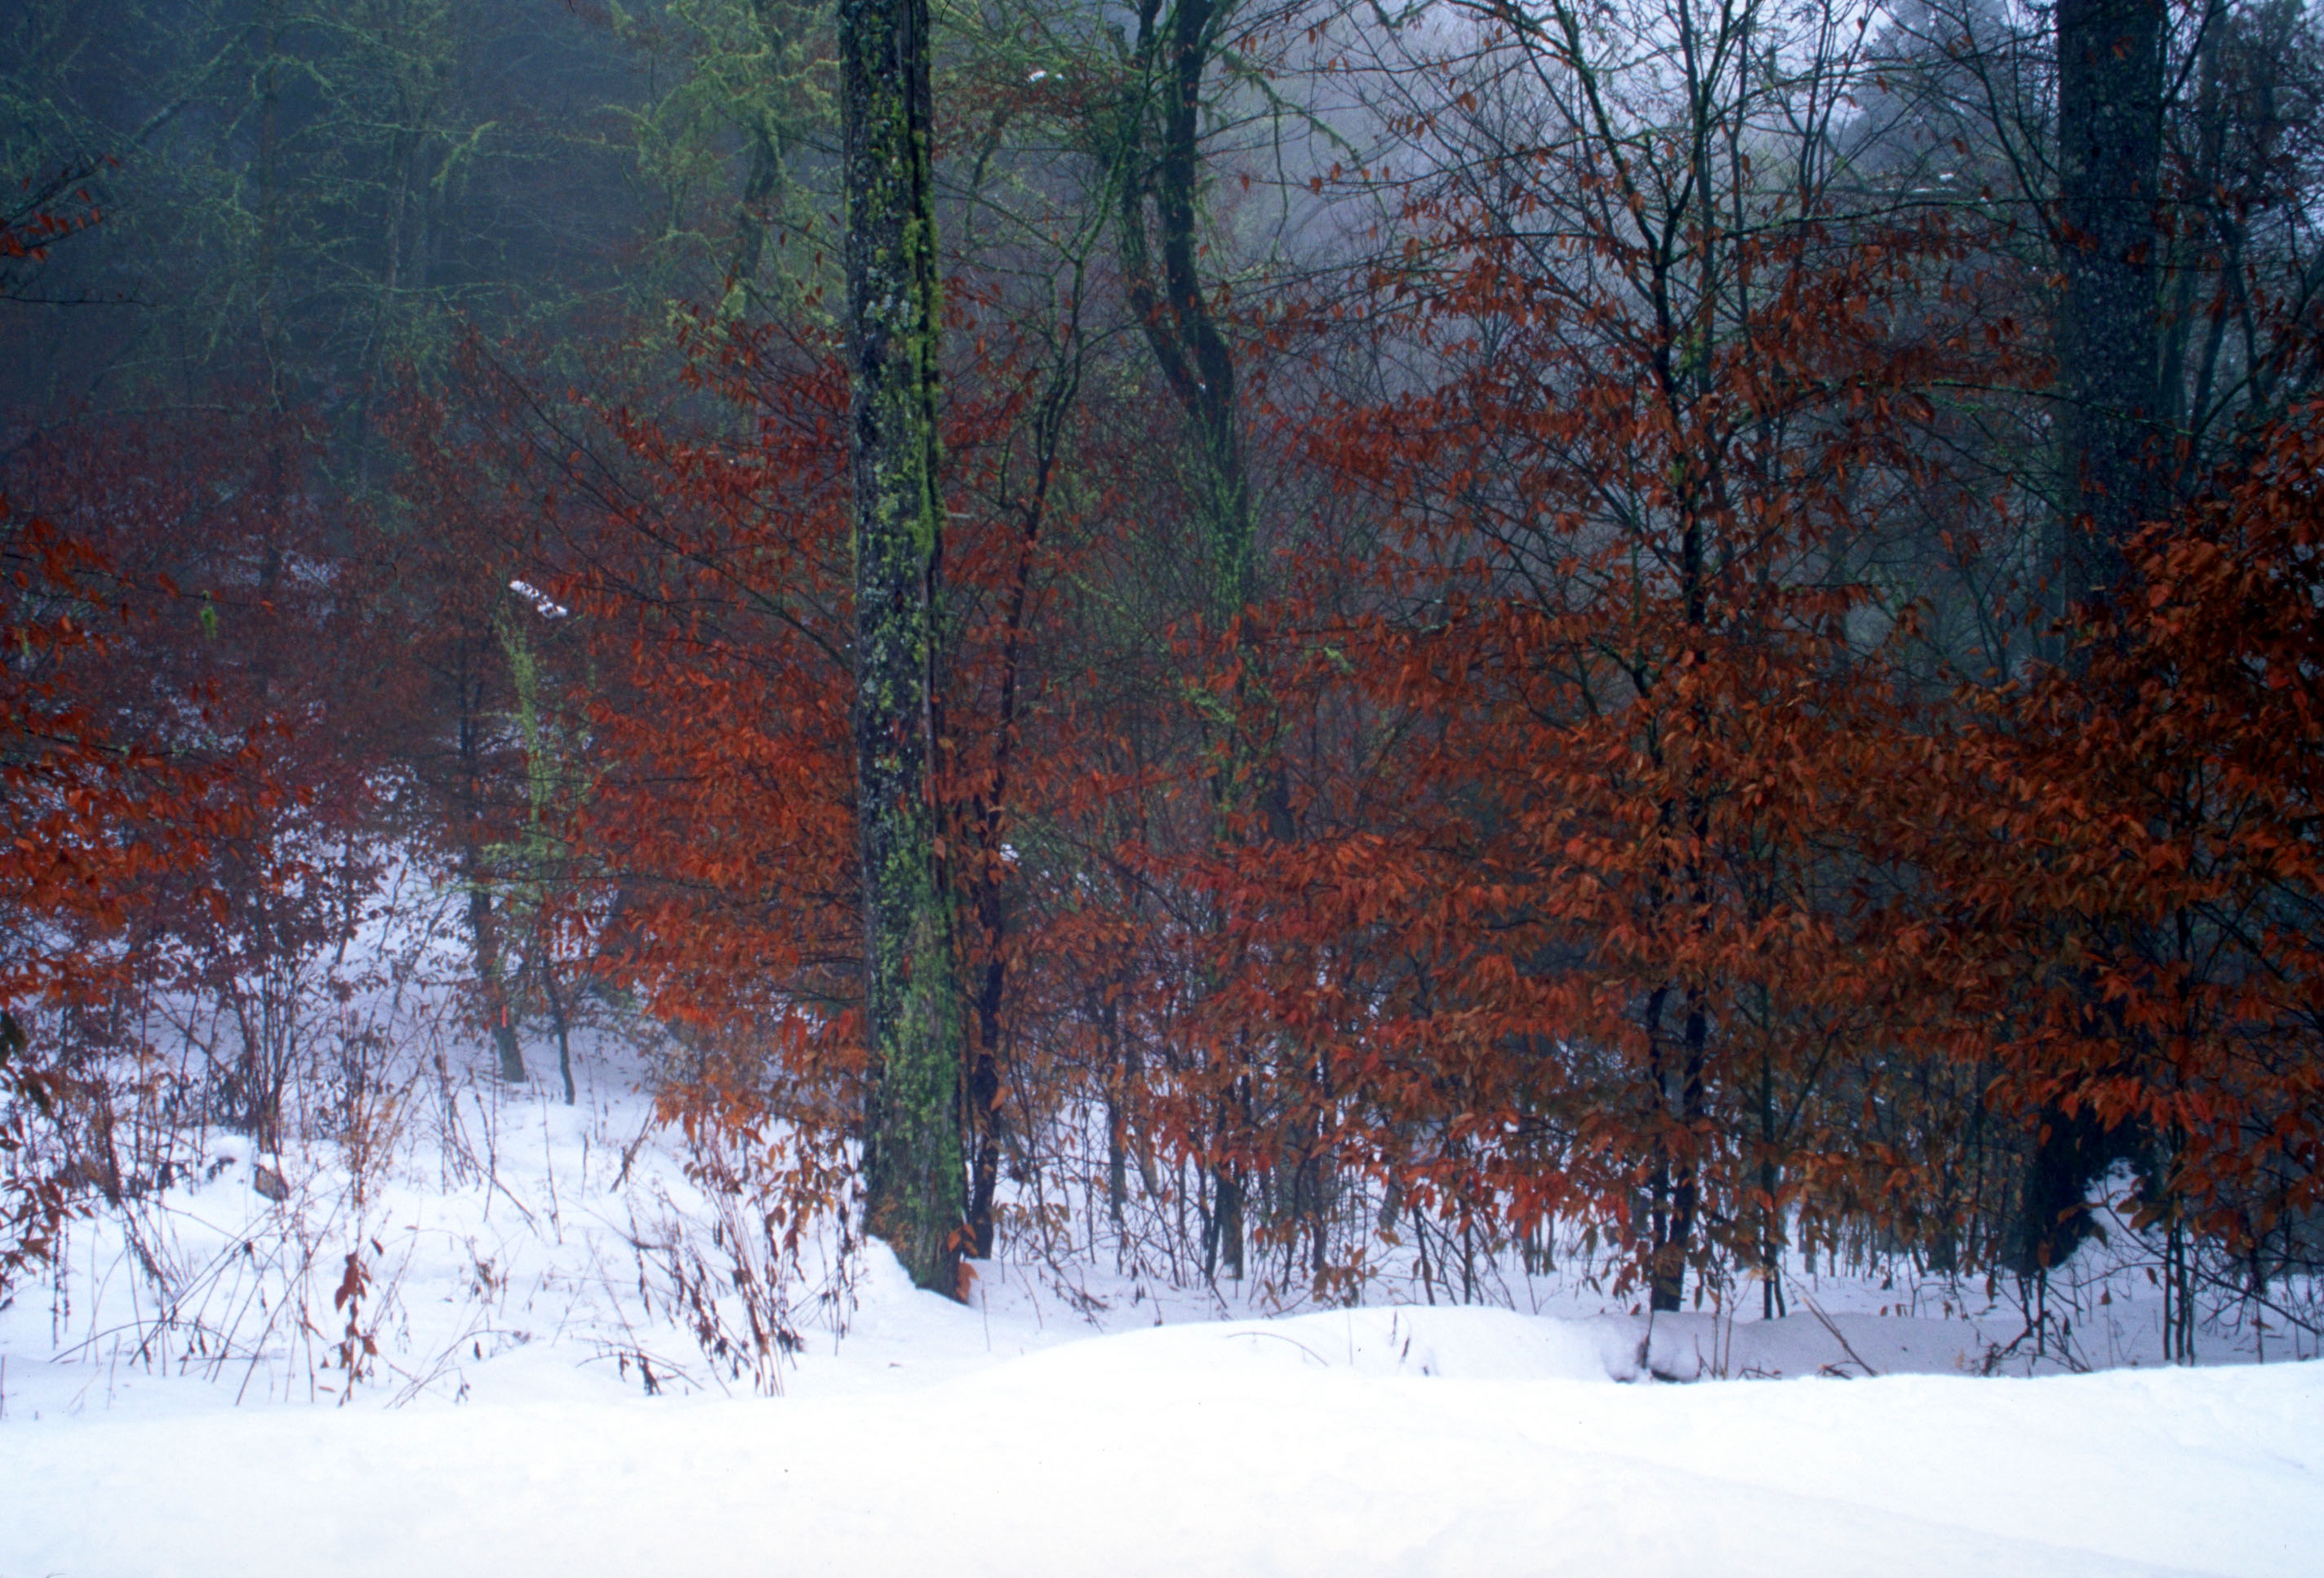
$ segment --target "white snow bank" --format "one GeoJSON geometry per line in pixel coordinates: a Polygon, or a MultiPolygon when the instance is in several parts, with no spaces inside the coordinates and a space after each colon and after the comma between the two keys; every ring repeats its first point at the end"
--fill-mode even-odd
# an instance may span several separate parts
{"type": "MultiPolygon", "coordinates": [[[[2312,1573],[2324,1545],[2324,1363],[2019,1380],[1932,1377],[1621,1386],[1606,1383],[1614,1327],[1478,1310],[1419,1309],[1160,1328],[1081,1341],[916,1389],[774,1399],[539,1394],[523,1402],[421,1403],[398,1412],[280,1408],[11,1420],[0,1429],[0,1574],[108,1575],[429,1574],[432,1577],[664,1573],[1256,1574],[1841,1573],[2312,1573]]],[[[933,1326],[975,1318],[930,1299],[917,1314],[933,1326]]]]}

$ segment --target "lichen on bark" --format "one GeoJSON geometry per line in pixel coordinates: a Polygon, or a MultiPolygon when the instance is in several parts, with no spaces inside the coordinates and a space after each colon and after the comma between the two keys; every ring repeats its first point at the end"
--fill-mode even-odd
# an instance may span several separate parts
{"type": "Polygon", "coordinates": [[[935,759],[933,680],[942,540],[937,481],[937,340],[941,326],[930,160],[931,93],[927,0],[841,0],[838,14],[844,143],[856,574],[855,728],[862,882],[865,1029],[869,1056],[864,1142],[867,1232],[888,1241],[918,1285],[955,1295],[966,1203],[961,1126],[965,1019],[956,987],[953,916],[932,790],[935,759]]]}

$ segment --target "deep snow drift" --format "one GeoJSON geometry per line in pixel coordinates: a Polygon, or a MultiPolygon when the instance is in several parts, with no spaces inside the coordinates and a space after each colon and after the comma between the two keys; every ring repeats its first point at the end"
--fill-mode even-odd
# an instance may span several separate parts
{"type": "MultiPolygon", "coordinates": [[[[213,1135],[167,1186],[75,1231],[60,1291],[27,1287],[0,1319],[0,1578],[38,1575],[962,1573],[1038,1574],[2317,1572],[2324,1547],[2324,1363],[2027,1376],[2025,1354],[2001,1352],[2022,1321],[1977,1289],[1797,1278],[1814,1310],[1773,1323],[1692,1314],[1648,1324],[1573,1275],[1492,1287],[1520,1309],[1436,1306],[1271,1312],[1248,1290],[1191,1290],[1065,1256],[983,1266],[966,1307],[917,1292],[876,1246],[844,1276],[810,1252],[783,1291],[802,1350],[759,1380],[706,1357],[687,1320],[678,1248],[708,1244],[716,1207],[688,1182],[678,1141],[654,1127],[616,1048],[591,1045],[578,1107],[436,1070],[381,1107],[361,1149],[342,1133],[260,1159],[239,1137],[213,1135]],[[349,1318],[332,1298],[352,1252],[365,1269],[355,1324],[376,1345],[352,1387],[338,1359],[349,1318]]],[[[2125,1297],[2086,1312],[2080,1361],[2141,1358],[2144,1312],[2125,1297]]]]}

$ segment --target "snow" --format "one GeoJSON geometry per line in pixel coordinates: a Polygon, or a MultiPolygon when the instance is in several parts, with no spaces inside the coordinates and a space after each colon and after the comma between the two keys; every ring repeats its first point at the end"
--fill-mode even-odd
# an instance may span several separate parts
{"type": "Polygon", "coordinates": [[[568,616],[570,611],[549,597],[548,594],[521,578],[509,582],[509,588],[531,604],[542,617],[549,619],[561,619],[568,616]]]}
{"type": "MultiPolygon", "coordinates": [[[[1084,1339],[925,1385],[774,1398],[593,1395],[540,1372],[489,1402],[423,1401],[403,1410],[203,1409],[122,1417],[90,1411],[0,1433],[0,1478],[14,1508],[0,1531],[0,1571],[73,1574],[821,1573],[1967,1573],[2312,1572],[2324,1531],[2324,1364],[2003,1380],[1931,1377],[1620,1386],[1607,1376],[1601,1330],[1493,1310],[1416,1308],[1311,1315],[1281,1323],[1208,1323],[1084,1339]]],[[[977,1316],[915,1294],[884,1318],[945,1344],[977,1316]]]]}
{"type": "MultiPolygon", "coordinates": [[[[1792,1293],[1815,1306],[1771,1322],[1692,1312],[1647,1322],[1570,1271],[1546,1281],[1494,1269],[1501,1307],[1416,1304],[1277,1310],[1253,1289],[1189,1287],[1083,1254],[983,1264],[965,1306],[918,1292],[878,1245],[844,1261],[819,1240],[788,1273],[782,1307],[803,1348],[776,1369],[713,1362],[689,1329],[678,1272],[709,1242],[719,1207],[689,1180],[684,1142],[651,1122],[637,1057],[595,1036],[581,1042],[582,1103],[498,1088],[475,1049],[439,1067],[423,1055],[353,1121],[284,1146],[281,1200],[263,1195],[246,1140],[209,1133],[168,1184],[75,1231],[60,1289],[27,1288],[0,1317],[0,1576],[636,1573],[1296,1574],[2314,1573],[2324,1546],[2324,1363],[2061,1373],[2003,1349],[2015,1326],[1979,1289],[1794,1276],[1792,1293]],[[353,1252],[368,1273],[355,1323],[378,1348],[352,1383],[337,1358],[348,1315],[331,1299],[353,1252]]],[[[2153,1312],[2125,1294],[2086,1311],[2082,1343],[2132,1358],[2153,1312]]]]}

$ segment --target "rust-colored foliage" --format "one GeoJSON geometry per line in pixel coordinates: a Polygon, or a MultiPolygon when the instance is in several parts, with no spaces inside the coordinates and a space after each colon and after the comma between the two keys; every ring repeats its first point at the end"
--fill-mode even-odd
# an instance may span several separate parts
{"type": "Polygon", "coordinates": [[[1915,833],[1944,889],[1945,984],[1960,992],[1949,1029],[1997,1064],[1994,1098],[2088,1118],[2121,1135],[2142,1177],[2137,1214],[2247,1251],[2324,1195],[2324,1057],[2319,1057],[2318,798],[2323,788],[2319,683],[2324,630],[2318,557],[2324,434],[2314,407],[2298,410],[2182,518],[2152,524],[2129,547],[2132,573],[2113,606],[2091,611],[2076,660],[1986,699],[1982,727],[1963,734],[1949,768],[1948,793],[1923,811],[1915,833]]]}
{"type": "Polygon", "coordinates": [[[1814,1238],[1842,1219],[1937,1232],[1950,1110],[1906,1092],[1930,933],[1877,789],[1922,771],[1932,715],[1898,664],[1914,618],[1864,577],[1860,550],[1900,498],[1936,480],[1918,437],[1939,383],[1992,369],[1976,314],[1975,263],[1941,226],[1869,227],[1804,216],[1725,240],[1720,268],[1752,280],[1739,301],[1687,297],[1646,239],[1585,224],[1573,251],[1598,267],[1546,270],[1482,198],[1420,208],[1439,263],[1382,277],[1385,330],[1430,347],[1449,375],[1408,397],[1348,411],[1316,436],[1314,457],[1377,503],[1379,535],[1268,614],[1268,697],[1297,699],[1309,756],[1295,771],[1302,837],[1222,853],[1202,880],[1230,918],[1196,969],[1230,984],[1203,1004],[1219,1110],[1268,1114],[1233,1145],[1279,1167],[1286,1130],[1419,1209],[1497,1237],[1575,1214],[1614,1233],[1658,1306],[1676,1307],[1687,1269],[1768,1267],[1796,1228],[1814,1238]]]}
{"type": "Polygon", "coordinates": [[[155,878],[193,867],[236,820],[216,793],[221,778],[216,758],[186,759],[168,736],[118,708],[111,663],[134,639],[133,602],[140,592],[122,580],[102,552],[0,501],[0,1287],[48,1253],[69,1202],[64,1184],[35,1161],[32,1130],[87,1094],[35,1038],[36,1011],[88,1004],[122,982],[128,961],[122,946],[132,926],[134,900],[151,892],[155,878]]]}
{"type": "Polygon", "coordinates": [[[592,546],[581,569],[565,584],[587,626],[602,676],[589,719],[595,773],[585,833],[617,899],[603,962],[671,1018],[703,1028],[745,1026],[786,1053],[771,1061],[803,1075],[805,1049],[853,1044],[854,940],[851,740],[848,729],[844,392],[835,360],[812,346],[752,351],[733,375],[746,377],[756,433],[745,443],[716,431],[689,435],[683,422],[609,413],[605,481],[587,500],[592,546]]]}

